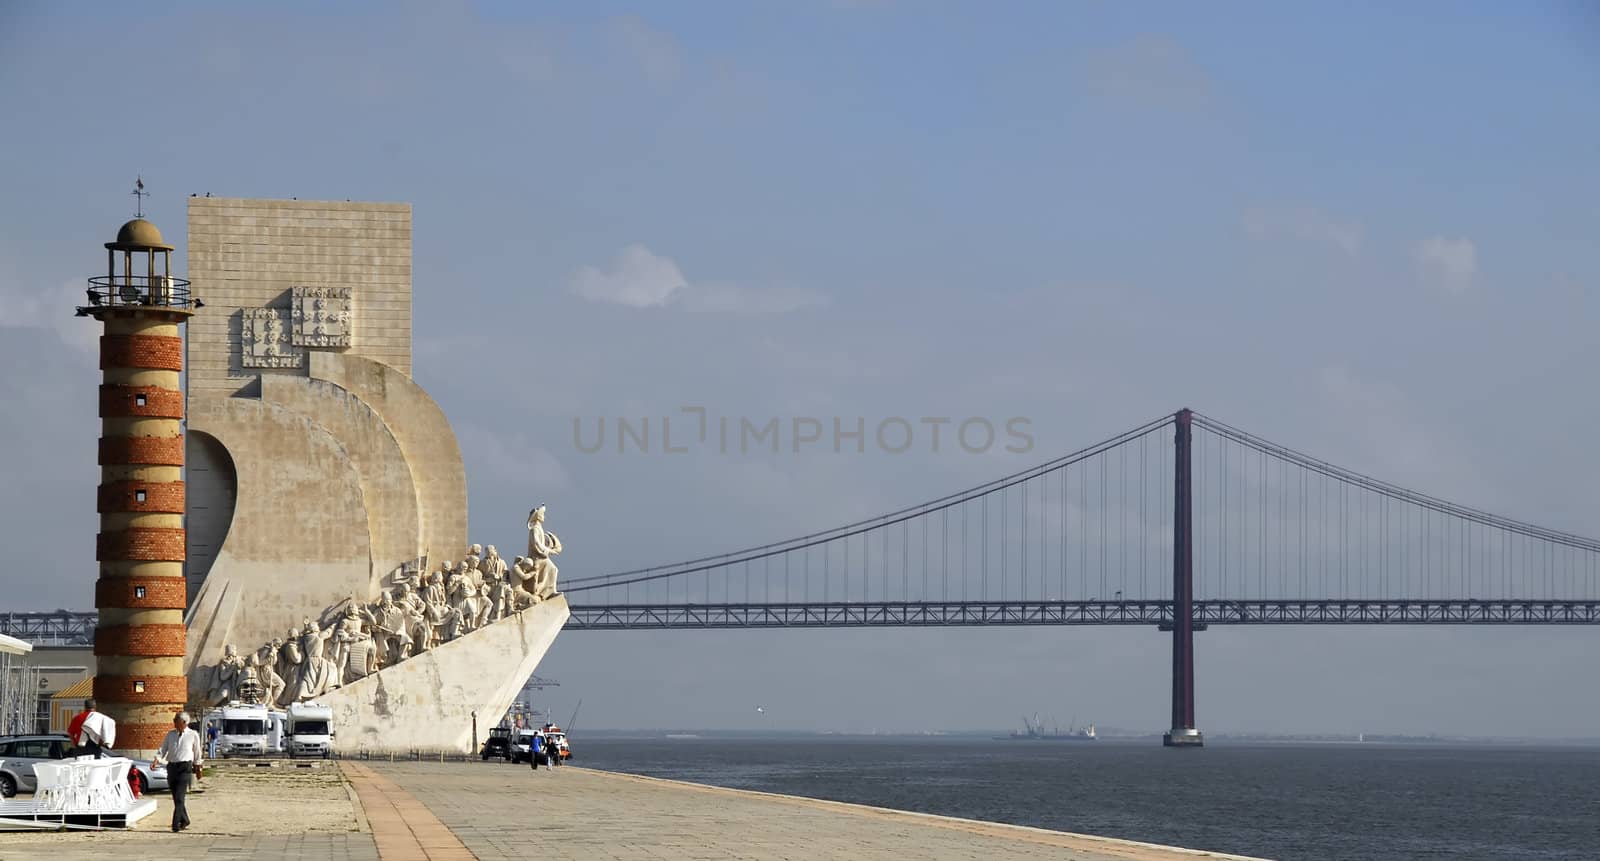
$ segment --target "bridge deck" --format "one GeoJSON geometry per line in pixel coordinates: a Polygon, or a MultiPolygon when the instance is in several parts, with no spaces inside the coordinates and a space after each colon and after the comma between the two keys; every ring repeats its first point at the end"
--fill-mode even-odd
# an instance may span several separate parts
{"type": "MultiPolygon", "coordinates": [[[[847,602],[764,604],[642,604],[573,606],[566,628],[581,630],[827,627],[1114,625],[1151,626],[1169,630],[1173,621],[1172,601],[1150,600],[1082,601],[847,602]]],[[[1196,630],[1212,625],[1337,625],[1360,624],[1419,625],[1600,625],[1600,601],[1590,600],[1347,600],[1202,600],[1193,602],[1196,630]]]]}

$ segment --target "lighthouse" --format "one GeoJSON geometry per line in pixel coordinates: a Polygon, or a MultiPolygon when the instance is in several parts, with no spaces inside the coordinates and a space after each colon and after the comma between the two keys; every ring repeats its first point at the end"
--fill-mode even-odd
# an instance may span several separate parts
{"type": "Polygon", "coordinates": [[[98,343],[102,377],[98,397],[100,415],[97,560],[94,698],[99,709],[117,722],[115,748],[136,757],[152,756],[188,695],[183,666],[186,646],[184,431],[184,398],[180,378],[185,366],[182,327],[200,304],[191,300],[188,281],[171,275],[172,251],[155,225],[143,217],[123,223],[107,250],[106,275],[88,278],[87,305],[77,308],[77,316],[92,317],[104,326],[98,343]]]}

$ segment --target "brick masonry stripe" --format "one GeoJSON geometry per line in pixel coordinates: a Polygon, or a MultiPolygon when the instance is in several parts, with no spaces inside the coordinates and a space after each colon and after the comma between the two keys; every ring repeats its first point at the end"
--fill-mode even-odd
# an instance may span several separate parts
{"type": "Polygon", "coordinates": [[[94,655],[146,657],[183,657],[186,652],[186,628],[182,623],[175,624],[119,625],[100,627],[95,631],[94,655]]]}
{"type": "Polygon", "coordinates": [[[100,369],[133,368],[182,371],[184,358],[182,337],[143,335],[102,335],[100,339],[100,369]]]}
{"type": "Polygon", "coordinates": [[[181,419],[184,415],[184,400],[182,392],[155,386],[135,386],[112,384],[101,384],[99,392],[99,416],[103,418],[112,417],[128,417],[181,419]]]}
{"type": "Polygon", "coordinates": [[[182,676],[143,676],[129,677],[96,675],[93,684],[94,697],[97,701],[139,704],[153,704],[168,703],[181,707],[187,698],[187,680],[182,676]],[[136,682],[144,682],[144,691],[138,692],[136,682]]]}
{"type": "Polygon", "coordinates": [[[101,577],[96,582],[95,605],[97,609],[186,609],[186,587],[184,578],[178,577],[101,577]],[[144,587],[143,597],[137,597],[137,587],[144,587]]]}
{"type": "MultiPolygon", "coordinates": [[[[119,752],[127,750],[155,750],[159,748],[167,732],[172,729],[171,723],[157,724],[133,724],[117,722],[115,738],[116,747],[119,752]]],[[[98,710],[107,711],[109,706],[97,702],[98,710]]],[[[179,711],[175,706],[173,712],[179,711]]],[[[111,703],[108,699],[105,703],[111,703]]]]}
{"type": "Polygon", "coordinates": [[[99,465],[155,465],[182,466],[184,462],[184,440],[182,436],[172,437],[112,437],[99,439],[99,465]]]}
{"type": "Polygon", "coordinates": [[[160,561],[183,562],[187,559],[185,532],[183,528],[132,527],[117,532],[97,534],[97,561],[160,561]]]}
{"type": "Polygon", "coordinates": [[[102,484],[98,489],[98,501],[97,512],[102,513],[185,513],[185,486],[183,482],[148,482],[123,480],[102,484]],[[140,491],[145,498],[140,500],[140,491]]]}

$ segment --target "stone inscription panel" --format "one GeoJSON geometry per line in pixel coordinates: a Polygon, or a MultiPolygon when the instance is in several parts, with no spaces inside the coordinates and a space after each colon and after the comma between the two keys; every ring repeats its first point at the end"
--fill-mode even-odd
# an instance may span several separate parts
{"type": "Polygon", "coordinates": [[[241,365],[246,368],[300,368],[304,366],[305,353],[291,340],[290,313],[285,310],[269,308],[256,308],[243,310],[241,365]]]}
{"type": "Polygon", "coordinates": [[[300,347],[327,348],[344,348],[350,346],[352,325],[352,292],[350,287],[294,286],[292,290],[293,344],[300,347]]]}

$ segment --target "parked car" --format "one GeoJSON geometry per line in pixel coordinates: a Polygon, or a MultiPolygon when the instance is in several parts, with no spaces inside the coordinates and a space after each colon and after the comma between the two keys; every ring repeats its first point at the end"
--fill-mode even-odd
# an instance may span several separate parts
{"type": "Polygon", "coordinates": [[[486,761],[493,756],[502,758],[508,761],[512,761],[514,757],[511,741],[511,729],[503,727],[494,727],[489,730],[489,736],[483,744],[481,751],[482,760],[486,761]]]}
{"type": "Polygon", "coordinates": [[[70,738],[64,734],[31,734],[0,737],[0,796],[11,798],[20,792],[31,793],[36,790],[36,780],[33,767],[36,762],[58,760],[64,758],[68,749],[72,746],[70,738]]]}
{"type": "MultiPolygon", "coordinates": [[[[0,796],[9,798],[20,792],[33,793],[37,787],[33,764],[42,761],[47,762],[66,758],[72,746],[70,738],[64,734],[37,734],[0,737],[0,796]]],[[[150,761],[129,757],[137,773],[140,794],[155,790],[165,790],[169,788],[166,768],[154,766],[150,761]]],[[[127,756],[111,749],[110,755],[127,756]]]]}

